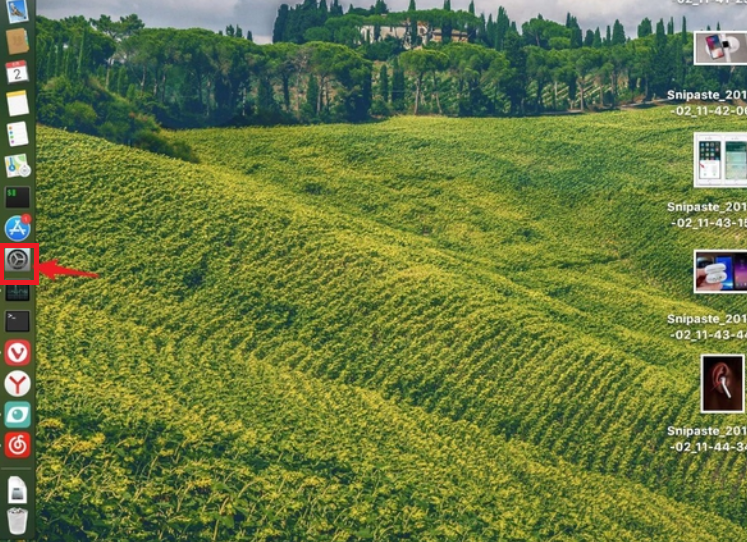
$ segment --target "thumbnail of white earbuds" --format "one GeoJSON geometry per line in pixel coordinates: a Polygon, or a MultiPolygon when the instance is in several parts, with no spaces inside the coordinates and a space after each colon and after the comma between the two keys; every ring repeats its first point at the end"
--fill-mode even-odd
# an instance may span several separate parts
{"type": "Polygon", "coordinates": [[[708,284],[714,284],[723,282],[727,279],[726,268],[726,264],[713,264],[705,267],[706,279],[705,279],[708,284]]]}
{"type": "Polygon", "coordinates": [[[719,378],[721,385],[728,399],[731,399],[732,397],[726,385],[726,377],[723,376],[719,378]]]}

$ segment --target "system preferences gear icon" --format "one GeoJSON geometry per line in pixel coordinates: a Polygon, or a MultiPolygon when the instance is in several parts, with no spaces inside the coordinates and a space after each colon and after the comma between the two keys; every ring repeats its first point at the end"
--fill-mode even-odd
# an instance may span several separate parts
{"type": "Polygon", "coordinates": [[[5,263],[4,268],[6,272],[26,272],[31,271],[31,249],[21,248],[5,248],[5,263]]]}

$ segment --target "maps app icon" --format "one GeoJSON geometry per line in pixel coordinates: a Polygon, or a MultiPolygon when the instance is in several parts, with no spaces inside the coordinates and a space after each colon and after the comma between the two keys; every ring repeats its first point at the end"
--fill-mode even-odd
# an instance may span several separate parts
{"type": "Polygon", "coordinates": [[[6,175],[8,178],[21,177],[28,177],[31,173],[31,169],[28,164],[27,156],[24,154],[19,155],[9,156],[5,158],[6,175]]]}
{"type": "Polygon", "coordinates": [[[8,220],[5,224],[5,233],[9,240],[16,242],[21,242],[25,240],[29,237],[31,230],[30,224],[25,222],[23,217],[19,215],[15,215],[8,219],[8,220]]]}

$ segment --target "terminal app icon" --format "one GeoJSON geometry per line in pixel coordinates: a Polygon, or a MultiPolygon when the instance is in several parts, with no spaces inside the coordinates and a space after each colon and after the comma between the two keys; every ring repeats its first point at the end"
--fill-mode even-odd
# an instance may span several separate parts
{"type": "Polygon", "coordinates": [[[5,316],[5,328],[6,332],[30,332],[30,311],[6,311],[5,316]]]}
{"type": "Polygon", "coordinates": [[[10,186],[5,188],[5,207],[8,209],[28,209],[30,206],[30,187],[22,187],[10,186]]]}

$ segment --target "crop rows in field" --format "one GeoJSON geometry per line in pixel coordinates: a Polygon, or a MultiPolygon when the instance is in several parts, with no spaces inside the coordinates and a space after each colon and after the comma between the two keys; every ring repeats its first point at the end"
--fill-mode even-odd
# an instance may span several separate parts
{"type": "MultiPolygon", "coordinates": [[[[367,353],[366,360],[376,359],[377,372],[344,364],[344,377],[421,397],[424,405],[433,409],[440,392],[432,388],[459,366],[468,366],[466,381],[502,382],[503,388],[481,394],[502,397],[509,410],[496,413],[474,397],[475,386],[465,383],[461,400],[449,380],[443,412],[458,417],[471,409],[486,424],[493,413],[502,419],[490,426],[511,433],[517,427],[565,452],[576,461],[605,470],[608,456],[614,458],[613,469],[626,468],[654,485],[671,467],[648,468],[651,454],[680,462],[659,452],[664,437],[638,430],[686,419],[697,422],[697,357],[704,346],[679,345],[667,339],[666,314],[702,312],[703,304],[689,296],[689,269],[693,243],[727,247],[729,233],[708,232],[703,236],[667,230],[666,194],[686,194],[691,181],[691,125],[657,111],[645,113],[603,115],[585,118],[493,121],[451,121],[440,119],[400,119],[361,132],[349,127],[210,132],[210,137],[186,138],[205,153],[236,141],[247,141],[243,153],[216,154],[225,166],[294,191],[306,202],[326,211],[347,210],[347,216],[401,231],[409,243],[423,248],[406,256],[413,263],[431,250],[443,257],[439,267],[511,296],[485,300],[484,312],[507,305],[515,315],[496,322],[483,317],[484,328],[520,329],[515,345],[506,352],[507,336],[487,340],[489,353],[479,352],[479,361],[454,350],[453,339],[436,330],[428,337],[421,327],[409,332],[403,342],[418,337],[406,365],[424,367],[402,385],[375,379],[378,373],[391,380],[405,370],[395,356],[404,346],[398,342],[380,354],[367,353]],[[588,385],[564,391],[565,402],[557,399],[556,385],[541,386],[547,393],[535,399],[554,406],[542,420],[560,420],[547,430],[529,413],[512,413],[523,400],[505,373],[496,373],[502,359],[523,351],[530,353],[521,360],[536,372],[525,376],[541,383],[554,380],[537,366],[536,344],[569,345],[570,375],[585,375],[588,385]],[[664,393],[645,408],[623,399],[626,395],[648,396],[660,380],[679,390],[674,401],[664,393]],[[548,317],[538,323],[532,336],[517,307],[523,304],[548,317]],[[600,404],[578,398],[604,382],[613,389],[600,404]],[[590,375],[585,356],[572,354],[585,348],[606,353],[598,358],[598,374],[590,375]],[[623,354],[640,361],[609,379],[610,367],[618,369],[614,354],[623,354]],[[558,414],[557,408],[569,407],[574,402],[589,405],[593,416],[558,414]],[[636,251],[650,244],[656,252],[637,258],[636,251]],[[612,426],[638,440],[610,436],[612,426]],[[572,343],[579,336],[595,339],[594,344],[572,343]],[[596,442],[603,437],[600,447],[584,446],[583,437],[596,442]],[[648,366],[660,366],[664,371],[647,374],[648,366]],[[443,366],[440,373],[433,368],[434,359],[443,366]],[[440,341],[447,350],[431,345],[440,341]],[[578,428],[588,431],[579,438],[578,428]]],[[[397,306],[379,319],[390,323],[383,336],[413,319],[405,306],[397,306]]],[[[437,301],[436,315],[456,326],[465,314],[446,314],[441,306],[463,305],[464,299],[437,301]]],[[[418,312],[428,305],[429,286],[408,293],[418,312]]],[[[338,343],[350,346],[356,333],[363,334],[375,323],[365,321],[338,343]]],[[[725,472],[739,472],[730,458],[708,458],[717,473],[723,460],[730,466],[725,472]]],[[[474,300],[482,290],[458,286],[474,300]]],[[[333,297],[345,298],[350,285],[340,288],[333,297]]],[[[339,361],[326,374],[340,377],[339,361]]],[[[279,265],[288,270],[297,259],[290,258],[279,265]]],[[[723,489],[733,503],[734,485],[723,489]]],[[[355,314],[359,302],[352,299],[348,311],[355,314]]],[[[737,299],[730,304],[735,311],[745,303],[737,299]]],[[[672,495],[682,489],[675,479],[672,495]]],[[[403,289],[397,283],[384,291],[403,289]]],[[[361,295],[369,304],[373,295],[361,295]]]]}
{"type": "Polygon", "coordinates": [[[297,538],[315,540],[416,538],[420,540],[544,540],[553,536],[602,540],[718,540],[741,532],[741,527],[615,478],[588,474],[519,442],[508,442],[470,424],[456,423],[382,399],[378,394],[318,379],[259,360],[241,348],[232,353],[225,350],[222,339],[170,338],[157,330],[113,317],[103,318],[100,310],[78,304],[72,312],[69,300],[52,295],[44,299],[42,344],[48,345],[40,359],[45,376],[40,402],[42,451],[39,476],[44,540],[84,539],[149,540],[276,540],[297,538]],[[138,350],[122,348],[137,343],[138,350]],[[701,521],[718,524],[704,528],[701,521]]]}
{"type": "MultiPolygon", "coordinates": [[[[720,538],[691,526],[715,513],[727,518],[724,533],[742,521],[744,459],[724,456],[677,456],[664,451],[663,425],[704,422],[697,412],[697,348],[668,344],[661,334],[661,318],[670,311],[694,311],[699,303],[676,292],[676,282],[637,284],[636,273],[671,263],[657,259],[645,265],[619,255],[647,238],[644,231],[622,237],[615,228],[619,216],[563,207],[564,191],[580,190],[561,174],[554,194],[541,177],[518,178],[526,165],[540,163],[539,158],[500,148],[509,139],[492,120],[474,135],[479,123],[459,122],[449,133],[455,159],[443,161],[446,142],[430,135],[443,121],[403,119],[374,126],[290,129],[217,131],[205,132],[201,154],[246,142],[246,156],[202,166],[188,165],[49,130],[42,131],[43,180],[40,186],[40,235],[44,252],[101,272],[106,280],[52,286],[40,302],[54,331],[39,342],[57,345],[45,360],[59,382],[50,381],[47,417],[109,428],[113,433],[91,448],[91,477],[106,456],[122,481],[144,482],[145,466],[133,467],[109,445],[153,424],[162,406],[174,424],[156,429],[174,442],[193,442],[201,429],[180,436],[207,407],[229,396],[209,431],[212,452],[161,465],[154,448],[144,448],[142,461],[158,466],[159,478],[149,483],[183,488],[193,507],[188,515],[167,499],[155,525],[176,540],[187,518],[196,518],[194,539],[283,538],[281,534],[259,533],[259,524],[280,530],[301,528],[317,539],[363,538],[379,510],[392,510],[392,528],[422,539],[480,539],[498,531],[516,539],[578,538],[720,538]],[[423,437],[421,464],[390,489],[394,501],[361,518],[350,517],[353,479],[362,499],[375,499],[378,477],[417,463],[403,446],[416,426],[423,437]],[[432,491],[416,484],[424,479],[459,480],[454,486],[485,483],[479,477],[459,479],[470,471],[495,473],[497,483],[470,500],[451,486],[440,507],[406,511],[410,496],[432,491]],[[290,448],[266,453],[279,478],[261,482],[250,458],[260,454],[244,443],[224,445],[264,423],[265,445],[290,448]],[[218,498],[195,490],[181,470],[194,468],[202,481],[249,462],[218,498]],[[336,479],[318,459],[288,465],[278,457],[314,456],[327,445],[345,451],[348,478],[336,479]],[[325,480],[266,518],[278,489],[301,482],[297,469],[325,480]],[[253,512],[224,519],[244,480],[268,488],[245,499],[253,512]],[[428,474],[439,446],[436,432],[463,452],[461,464],[452,453],[438,476],[428,474]],[[65,374],[86,375],[69,412],[65,412],[65,374]],[[490,147],[475,155],[458,150],[495,136],[501,159],[493,167],[490,147]],[[518,465],[531,460],[548,468],[561,461],[546,483],[528,467],[512,478],[518,465]],[[95,331],[86,331],[87,319],[72,319],[72,306],[103,322],[95,331]],[[314,403],[327,396],[338,412],[355,411],[353,423],[314,403]],[[388,432],[370,452],[360,432],[388,432]],[[135,392],[148,373],[152,377],[140,412],[135,392]],[[378,406],[358,409],[347,394],[375,399],[378,406]],[[199,377],[219,374],[227,381],[212,391],[199,377]],[[285,393],[305,386],[305,398],[285,405],[285,393]],[[456,533],[437,530],[438,517],[449,517],[456,533]],[[82,393],[92,382],[103,382],[100,398],[82,393]],[[368,453],[385,457],[374,468],[361,464],[368,453]],[[136,357],[128,346],[139,341],[148,346],[136,357]],[[127,336],[105,336],[119,327],[132,327],[127,336]],[[174,400],[161,406],[158,391],[166,391],[174,400]],[[595,274],[578,272],[578,256],[595,274]],[[358,145],[378,152],[356,155],[358,145]],[[275,375],[267,386],[257,373],[275,375]],[[71,222],[69,208],[86,221],[71,222]],[[356,139],[343,149],[344,134],[356,139]],[[568,224],[574,212],[583,220],[568,224]]],[[[137,483],[125,494],[101,495],[98,505],[124,511],[140,505],[137,483]]],[[[62,465],[62,446],[43,451],[59,461],[68,492],[82,481],[71,474],[82,465],[62,465]]],[[[134,529],[125,517],[118,526],[105,521],[112,537],[134,529]]],[[[594,201],[613,196],[610,185],[594,201]]],[[[593,131],[611,140],[603,125],[593,131]]],[[[656,225],[645,216],[642,231],[656,225]]],[[[50,474],[43,487],[56,488],[50,474]]]]}

